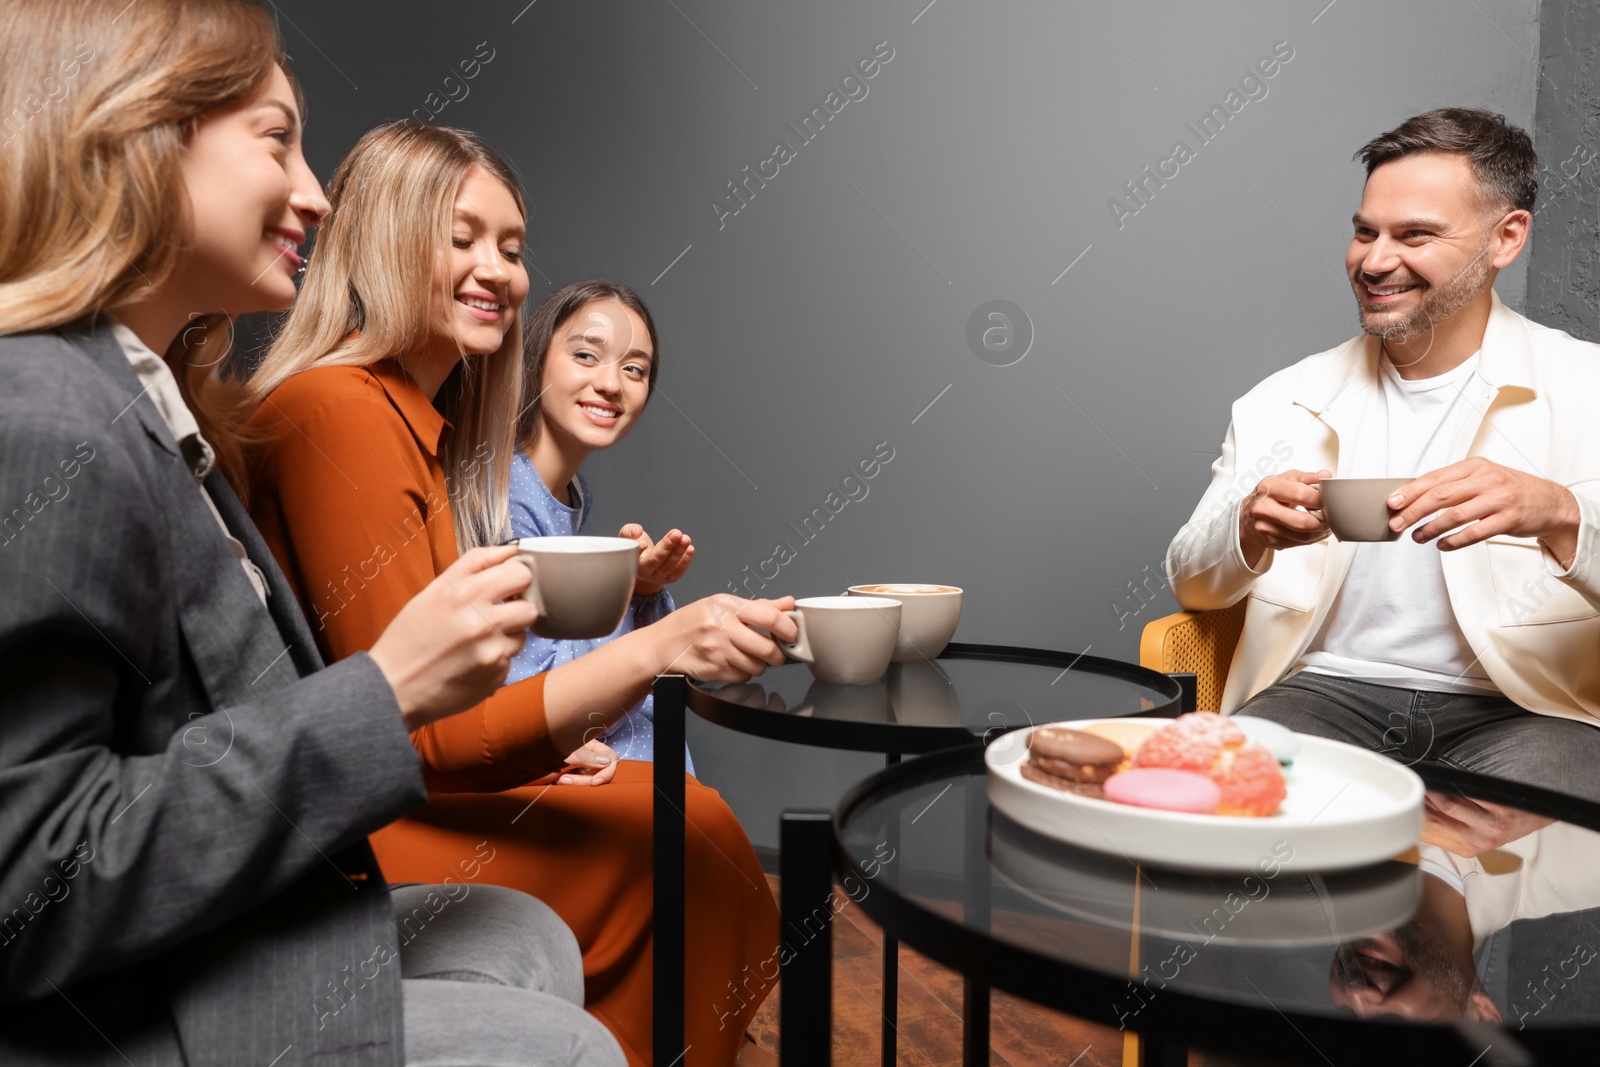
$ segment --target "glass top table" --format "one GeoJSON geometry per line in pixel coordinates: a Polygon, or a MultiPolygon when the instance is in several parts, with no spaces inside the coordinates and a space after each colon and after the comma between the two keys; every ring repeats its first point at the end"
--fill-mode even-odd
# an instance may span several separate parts
{"type": "Polygon", "coordinates": [[[1430,764],[1415,767],[1428,789],[1422,841],[1401,856],[1365,868],[1325,874],[1288,860],[1235,875],[1204,875],[1135,864],[1116,854],[1073,847],[1028,830],[989,806],[982,751],[970,747],[930,755],[874,774],[846,795],[828,828],[784,837],[786,874],[827,869],[872,919],[919,951],[959,971],[983,994],[967,1014],[968,1048],[987,1064],[987,986],[1001,988],[1084,1019],[1142,1034],[1141,1062],[1181,1063],[1184,1046],[1305,1063],[1576,1063],[1595,1060],[1600,1028],[1600,807],[1558,794],[1430,764]]]}
{"type": "MultiPolygon", "coordinates": [[[[983,740],[1039,722],[1132,715],[1171,716],[1192,707],[1190,692],[1174,678],[1130,663],[1082,654],[1001,646],[952,643],[935,661],[891,666],[884,679],[864,686],[817,683],[806,665],[794,661],[765,671],[755,682],[739,685],[697,682],[677,675],[658,678],[654,691],[655,724],[654,899],[656,917],[654,1050],[658,1063],[672,1063],[682,1050],[683,927],[661,917],[683,915],[683,791],[684,711],[736,731],[795,744],[882,753],[892,766],[902,755],[925,753],[962,745],[977,750],[983,740]]],[[[896,1062],[897,942],[892,931],[884,936],[883,1001],[883,1063],[896,1062]]]]}
{"type": "Polygon", "coordinates": [[[927,752],[988,738],[1018,727],[1059,720],[1138,715],[1171,716],[1178,712],[1182,689],[1171,677],[1131,664],[1095,656],[989,645],[951,644],[935,661],[891,665],[885,677],[866,686],[818,683],[803,663],[789,663],[768,670],[756,680],[742,685],[690,682],[689,705],[698,716],[735,730],[799,744],[897,754],[927,752]]]}

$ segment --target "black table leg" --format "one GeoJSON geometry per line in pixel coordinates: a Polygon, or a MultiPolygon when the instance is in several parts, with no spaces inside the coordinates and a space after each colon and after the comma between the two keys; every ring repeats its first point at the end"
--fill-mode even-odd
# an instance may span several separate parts
{"type": "Polygon", "coordinates": [[[1194,672],[1168,672],[1167,676],[1179,684],[1181,691],[1179,710],[1180,714],[1189,713],[1198,710],[1198,678],[1194,672]]]}
{"type": "Polygon", "coordinates": [[[990,1019],[990,989],[988,985],[970,978],[963,978],[963,1067],[985,1067],[990,1062],[989,1049],[990,1019]]]}
{"type": "Polygon", "coordinates": [[[832,937],[833,849],[831,813],[824,811],[784,811],[780,829],[780,900],[782,944],[787,951],[779,953],[781,987],[779,1051],[781,1067],[828,1067],[831,1061],[832,937]]]}
{"type": "MultiPolygon", "coordinates": [[[[897,1059],[898,958],[898,939],[885,930],[883,934],[883,953],[882,976],[883,989],[881,1013],[883,1017],[881,1049],[881,1067],[896,1067],[897,1059]]],[[[893,850],[892,855],[898,855],[900,844],[898,818],[889,827],[889,844],[893,850]]],[[[897,753],[885,753],[886,767],[900,763],[901,756],[897,753]]],[[[888,877],[887,884],[892,888],[897,882],[894,867],[886,870],[888,877]]]]}
{"type": "MultiPolygon", "coordinates": [[[[964,845],[966,869],[964,879],[965,891],[964,912],[969,927],[987,932],[991,913],[991,882],[986,858],[987,818],[987,794],[984,788],[975,788],[969,781],[965,789],[964,845]]],[[[966,1067],[987,1067],[990,1061],[990,990],[988,984],[968,978],[964,980],[963,1019],[963,1062],[966,1067]]]]}
{"type": "Polygon", "coordinates": [[[653,1000],[653,1063],[670,1064],[680,1061],[686,1052],[684,1030],[685,973],[685,740],[687,705],[687,679],[681,675],[658,676],[653,687],[654,702],[653,895],[654,918],[653,1000]]]}
{"type": "Polygon", "coordinates": [[[1184,1042],[1139,1035],[1139,1048],[1138,1067],[1186,1067],[1188,1060],[1188,1047],[1184,1042]]]}

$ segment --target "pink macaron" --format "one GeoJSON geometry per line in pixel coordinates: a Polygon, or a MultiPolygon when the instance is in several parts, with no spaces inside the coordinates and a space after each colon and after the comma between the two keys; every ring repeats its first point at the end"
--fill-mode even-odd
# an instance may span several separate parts
{"type": "Polygon", "coordinates": [[[1165,768],[1135,768],[1114,775],[1105,781],[1104,789],[1107,800],[1136,806],[1185,813],[1208,814],[1215,812],[1221,801],[1221,789],[1211,778],[1195,771],[1165,768]]]}

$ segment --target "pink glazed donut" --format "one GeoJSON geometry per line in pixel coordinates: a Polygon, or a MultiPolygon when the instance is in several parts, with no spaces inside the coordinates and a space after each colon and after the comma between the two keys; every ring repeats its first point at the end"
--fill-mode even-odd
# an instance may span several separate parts
{"type": "Polygon", "coordinates": [[[1186,813],[1210,814],[1215,812],[1221,801],[1222,792],[1218,784],[1205,775],[1194,771],[1164,768],[1136,768],[1113,775],[1103,783],[1107,800],[1142,807],[1186,813]]]}

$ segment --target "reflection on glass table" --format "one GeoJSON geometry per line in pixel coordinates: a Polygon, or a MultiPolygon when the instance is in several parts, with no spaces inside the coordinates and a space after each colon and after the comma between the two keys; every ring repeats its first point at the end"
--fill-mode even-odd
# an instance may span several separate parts
{"type": "Polygon", "coordinates": [[[1423,876],[1424,896],[1415,915],[1391,932],[1344,942],[1330,966],[1329,985],[1333,1001],[1364,1016],[1389,1015],[1412,1019],[1463,1020],[1503,1023],[1514,1031],[1532,1025],[1600,1019],[1600,981],[1577,982],[1595,957],[1600,935],[1587,913],[1600,906],[1600,833],[1519,809],[1442,790],[1427,793],[1425,828],[1414,857],[1423,876]]]}
{"type": "MultiPolygon", "coordinates": [[[[977,743],[1010,730],[1043,722],[1123,715],[1177,715],[1185,694],[1175,679],[1128,663],[1082,654],[988,645],[951,644],[933,661],[890,666],[883,678],[863,686],[819,683],[804,664],[791,663],[766,671],[757,682],[735,685],[689,682],[684,703],[700,718],[743,733],[812,746],[883,753],[891,765],[903,755],[977,743]]],[[[898,975],[896,938],[890,933],[883,940],[883,1059],[895,1063],[898,975]]],[[[669,805],[657,814],[657,864],[667,848],[681,852],[681,815],[669,805]]],[[[657,722],[676,719],[666,693],[657,695],[657,722]]],[[[677,913],[682,905],[657,895],[658,914],[677,913]]],[[[658,732],[657,753],[672,753],[671,741],[658,732]]],[[[657,761],[658,779],[676,769],[657,761]]],[[[974,995],[986,1005],[986,991],[974,995]]]]}
{"type": "Polygon", "coordinates": [[[803,664],[791,663],[768,671],[756,681],[743,684],[692,683],[695,699],[695,713],[731,728],[818,746],[901,753],[927,751],[1033,724],[1082,718],[1176,713],[1180,689],[1170,678],[1136,666],[1098,657],[993,646],[953,644],[935,661],[891,665],[883,678],[861,686],[818,682],[803,664]]]}
{"type": "MultiPolygon", "coordinates": [[[[901,939],[966,974],[1094,1022],[1152,1034],[1167,1057],[1189,1044],[1223,1050],[1205,1061],[1226,1064],[1229,1051],[1291,1062],[1341,1062],[1340,1053],[1385,1063],[1464,1050],[1488,1033],[1462,1024],[1490,1024],[1503,1054],[1519,1045],[1551,1063],[1591,1061],[1600,1032],[1600,832],[1472,793],[1469,776],[1417,767],[1429,785],[1421,841],[1392,860],[1331,874],[1306,868],[1288,839],[1236,874],[1197,874],[1124,859],[1115,840],[1087,849],[1042,836],[989,807],[984,766],[976,754],[942,753],[869,779],[843,803],[835,824],[848,871],[859,877],[885,840],[895,840],[895,883],[877,878],[861,907],[901,939]]],[[[1600,811],[1584,809],[1585,819],[1600,827],[1600,811]]],[[[1465,1065],[1484,1045],[1458,1058],[1465,1065]]]]}
{"type": "MultiPolygon", "coordinates": [[[[655,696],[657,735],[655,837],[657,917],[683,914],[681,871],[684,827],[681,799],[668,784],[678,779],[684,710],[731,730],[785,742],[827,748],[882,753],[892,766],[904,755],[968,746],[1015,728],[1051,721],[1125,715],[1175,716],[1183,707],[1186,693],[1174,678],[1132,664],[1083,654],[989,645],[951,644],[934,661],[890,666],[884,678],[864,686],[817,683],[806,664],[791,663],[767,670],[753,684],[733,685],[658,678],[655,696]]],[[[676,1054],[678,1034],[669,1020],[681,1017],[682,930],[657,921],[656,1050],[663,1063],[676,1054]]],[[[898,988],[897,941],[891,932],[883,940],[883,1052],[885,1063],[895,1063],[898,988]]],[[[986,991],[975,998],[986,1006],[986,991]]]]}

